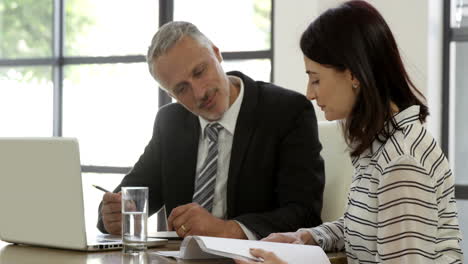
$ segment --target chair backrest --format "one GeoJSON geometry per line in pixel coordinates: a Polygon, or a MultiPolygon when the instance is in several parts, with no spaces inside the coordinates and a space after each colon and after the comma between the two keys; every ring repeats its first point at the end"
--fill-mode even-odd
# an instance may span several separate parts
{"type": "Polygon", "coordinates": [[[321,154],[325,162],[325,173],[326,181],[325,185],[323,206],[321,215],[324,222],[327,222],[336,220],[343,215],[347,201],[347,197],[354,170],[340,126],[337,122],[322,121],[318,123],[319,131],[319,138],[323,147],[321,154]]]}

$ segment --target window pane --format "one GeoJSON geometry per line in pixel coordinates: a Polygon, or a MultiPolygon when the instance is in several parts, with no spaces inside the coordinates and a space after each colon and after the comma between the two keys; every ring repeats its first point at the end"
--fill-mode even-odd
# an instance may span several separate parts
{"type": "Polygon", "coordinates": [[[268,59],[255,59],[251,60],[229,60],[222,63],[223,68],[226,72],[235,70],[240,71],[253,79],[257,81],[261,81],[270,82],[271,65],[271,61],[268,59]]]}
{"type": "Polygon", "coordinates": [[[97,185],[102,187],[110,191],[113,191],[121,181],[125,175],[121,174],[109,174],[87,173],[82,173],[82,180],[83,194],[85,209],[85,213],[86,229],[88,234],[97,232],[96,226],[98,217],[98,208],[104,194],[105,193],[93,187],[92,184],[97,185]]]}
{"type": "Polygon", "coordinates": [[[136,161],[142,153],[151,136],[155,117],[158,107],[158,86],[148,72],[147,63],[136,63],[134,64],[114,64],[69,66],[65,67],[64,98],[63,132],[64,136],[77,137],[80,143],[81,162],[85,165],[118,166],[133,166],[136,161]]]}
{"type": "Polygon", "coordinates": [[[468,27],[468,0],[451,0],[451,15],[452,13],[451,22],[451,26],[454,27],[468,27]]]}
{"type": "Polygon", "coordinates": [[[271,22],[270,16],[271,10],[271,0],[246,0],[242,1],[222,0],[174,0],[174,20],[182,20],[194,23],[207,37],[211,39],[214,43],[222,52],[233,51],[270,50],[271,22]]]}
{"type": "Polygon", "coordinates": [[[100,56],[123,55],[132,55],[145,54],[150,43],[153,34],[156,32],[158,23],[158,1],[152,0],[135,0],[130,2],[125,0],[66,0],[65,29],[65,54],[68,56],[100,56]]]}
{"type": "Polygon", "coordinates": [[[53,130],[53,85],[51,81],[51,67],[30,67],[4,68],[0,67],[0,127],[0,136],[52,136],[53,130]]]}
{"type": "Polygon", "coordinates": [[[451,119],[454,127],[454,137],[451,145],[454,149],[454,158],[451,159],[454,167],[454,173],[456,177],[456,183],[468,185],[468,174],[466,173],[468,170],[468,124],[466,114],[468,111],[468,76],[465,71],[468,67],[468,43],[457,43],[455,46],[455,85],[452,89],[453,93],[454,112],[451,119]]]}
{"type": "Polygon", "coordinates": [[[468,218],[468,200],[457,200],[458,216],[459,223],[462,234],[464,237],[461,244],[462,250],[465,254],[468,252],[468,242],[466,238],[468,233],[468,221],[466,221],[468,218]]]}
{"type": "Polygon", "coordinates": [[[10,58],[19,58],[44,57],[51,56],[52,52],[52,27],[53,15],[52,17],[53,4],[53,0],[23,0],[19,1],[7,0],[2,0],[0,3],[0,59],[10,58]]]}

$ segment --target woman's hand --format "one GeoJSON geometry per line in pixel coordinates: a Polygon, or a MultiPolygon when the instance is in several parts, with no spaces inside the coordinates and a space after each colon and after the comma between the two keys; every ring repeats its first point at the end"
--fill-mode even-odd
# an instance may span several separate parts
{"type": "MultiPolygon", "coordinates": [[[[250,249],[251,256],[252,255],[261,258],[265,261],[261,262],[264,264],[286,264],[288,263],[284,261],[279,258],[272,252],[263,250],[264,249],[250,249]]],[[[246,261],[236,260],[234,261],[238,264],[258,264],[258,262],[250,261],[246,261]]]]}
{"type": "Polygon", "coordinates": [[[303,244],[315,245],[317,244],[310,233],[304,230],[301,231],[284,233],[273,233],[271,234],[267,237],[261,240],[263,241],[276,242],[282,243],[303,244]]]}

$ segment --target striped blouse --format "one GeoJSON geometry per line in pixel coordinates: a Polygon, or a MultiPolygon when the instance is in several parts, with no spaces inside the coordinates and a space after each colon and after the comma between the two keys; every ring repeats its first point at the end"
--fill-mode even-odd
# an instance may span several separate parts
{"type": "Polygon", "coordinates": [[[307,229],[322,248],[327,251],[346,249],[348,263],[463,263],[463,255],[460,247],[461,235],[458,224],[456,202],[454,196],[454,179],[447,160],[434,139],[419,121],[419,106],[411,106],[393,117],[401,130],[396,130],[386,142],[382,143],[377,140],[373,142],[372,149],[352,159],[355,171],[348,196],[348,202],[344,216],[335,222],[325,223],[315,228],[307,229]]]}

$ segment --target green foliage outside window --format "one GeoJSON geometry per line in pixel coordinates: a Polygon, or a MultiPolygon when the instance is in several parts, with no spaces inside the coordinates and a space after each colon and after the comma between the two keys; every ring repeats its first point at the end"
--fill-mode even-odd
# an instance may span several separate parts
{"type": "MultiPolygon", "coordinates": [[[[52,58],[53,54],[54,32],[53,0],[0,0],[0,59],[20,59],[43,58],[52,58]]],[[[91,19],[85,15],[87,1],[65,1],[65,19],[69,20],[69,23],[63,23],[67,27],[63,30],[67,36],[68,42],[64,43],[66,51],[73,49],[73,40],[79,37],[81,33],[88,29],[94,23],[91,19]]],[[[0,70],[0,78],[14,78],[18,80],[29,81],[35,79],[39,80],[51,78],[49,67],[29,67],[21,69],[21,74],[16,73],[12,75],[9,70],[4,68],[0,70]]]]}
{"type": "Polygon", "coordinates": [[[254,3],[254,7],[255,13],[254,22],[257,27],[260,28],[266,37],[265,42],[266,46],[270,46],[271,36],[270,31],[271,24],[271,20],[270,16],[272,11],[271,9],[272,7],[271,5],[272,1],[270,0],[255,0],[254,3]]]}

